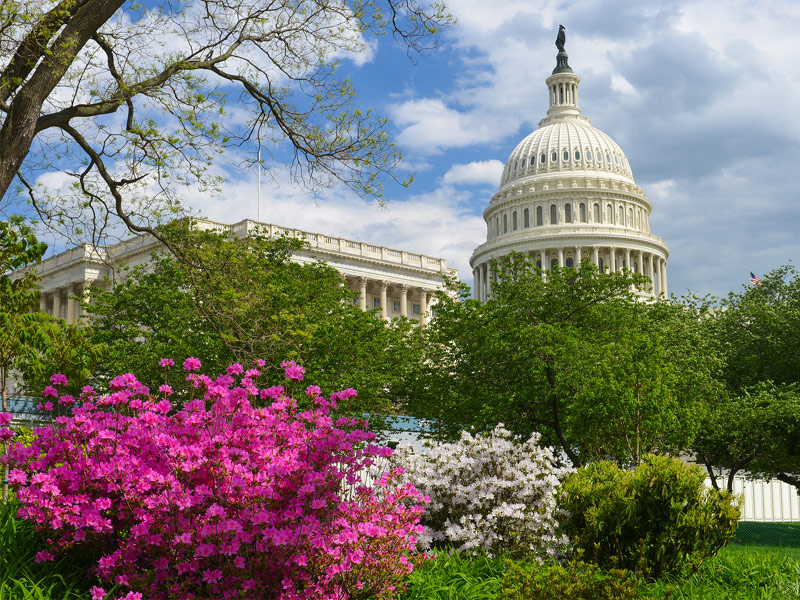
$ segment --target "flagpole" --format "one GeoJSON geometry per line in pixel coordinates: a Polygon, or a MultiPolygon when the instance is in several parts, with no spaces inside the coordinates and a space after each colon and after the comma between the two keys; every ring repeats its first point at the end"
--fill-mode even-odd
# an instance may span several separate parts
{"type": "Polygon", "coordinates": [[[257,156],[258,164],[258,176],[257,187],[258,185],[257,194],[257,222],[261,223],[261,169],[260,146],[260,139],[259,137],[258,152],[257,156]]]}

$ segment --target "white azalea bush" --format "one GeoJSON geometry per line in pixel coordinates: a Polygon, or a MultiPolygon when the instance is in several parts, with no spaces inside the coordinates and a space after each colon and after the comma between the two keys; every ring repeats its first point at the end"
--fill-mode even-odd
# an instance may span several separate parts
{"type": "Polygon", "coordinates": [[[556,492],[561,482],[573,469],[558,467],[552,449],[538,446],[539,435],[535,434],[525,442],[516,438],[501,424],[489,433],[475,436],[466,431],[457,443],[431,444],[427,453],[417,455],[408,450],[400,450],[395,456],[403,465],[407,478],[431,500],[422,519],[425,531],[418,540],[425,550],[433,545],[452,545],[457,551],[471,553],[482,551],[491,556],[503,554],[540,560],[560,553],[566,547],[567,539],[556,534],[557,519],[556,492]]]}

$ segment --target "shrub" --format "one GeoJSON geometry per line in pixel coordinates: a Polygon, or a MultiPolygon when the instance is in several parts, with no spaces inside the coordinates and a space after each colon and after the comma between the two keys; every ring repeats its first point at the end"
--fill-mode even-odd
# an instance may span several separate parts
{"type": "MultiPolygon", "coordinates": [[[[103,552],[95,570],[105,584],[119,586],[120,597],[158,599],[252,598],[307,599],[389,597],[412,568],[410,558],[420,530],[421,497],[411,484],[396,484],[400,471],[379,475],[373,485],[365,485],[364,472],[391,450],[373,445],[365,421],[330,417],[336,401],[356,394],[349,389],[324,399],[314,385],[305,391],[314,408],[303,412],[281,386],[258,389],[259,370],[232,365],[226,374],[214,380],[191,372],[188,378],[202,396],[175,408],[168,399],[172,388],[163,384],[158,398],[130,374],[112,379],[109,394],[99,396],[87,387],[77,402],[71,397],[61,404],[74,405],[73,416],[59,416],[55,427],[38,428],[31,448],[16,444],[9,457],[16,465],[9,475],[21,504],[20,515],[36,523],[50,545],[37,559],[52,560],[53,554],[86,544],[103,552]],[[275,400],[265,408],[254,408],[255,399],[275,400]]],[[[301,366],[285,363],[286,376],[296,385],[304,375],[301,366]]],[[[197,360],[185,362],[184,368],[194,372],[200,366],[197,360]]],[[[102,598],[105,590],[94,588],[92,598],[102,598]]],[[[48,393],[55,401],[58,394],[53,386],[48,393]]]]}
{"type": "Polygon", "coordinates": [[[678,574],[685,566],[694,571],[707,558],[714,555],[732,536],[737,526],[739,511],[734,498],[728,493],[709,489],[704,484],[705,475],[700,468],[672,458],[649,455],[634,471],[624,471],[611,462],[599,462],[578,470],[564,481],[560,504],[570,515],[564,519],[562,530],[568,535],[576,550],[580,550],[600,566],[627,568],[648,577],[658,578],[666,574],[678,574]]]}
{"type": "Polygon", "coordinates": [[[450,544],[459,552],[483,551],[489,556],[505,554],[511,557],[530,557],[541,559],[562,550],[566,539],[556,535],[556,488],[568,471],[556,466],[552,450],[538,446],[538,433],[523,443],[516,440],[501,424],[485,435],[474,436],[463,431],[461,441],[430,446],[428,453],[416,456],[408,452],[398,456],[406,470],[406,475],[422,493],[429,496],[430,504],[422,520],[427,530],[419,538],[423,546],[450,544]]]}
{"type": "Polygon", "coordinates": [[[522,565],[518,563],[510,563],[503,580],[502,590],[497,600],[632,600],[639,597],[639,582],[629,570],[614,569],[606,571],[593,564],[575,560],[564,565],[557,564],[543,565],[522,565]]]}

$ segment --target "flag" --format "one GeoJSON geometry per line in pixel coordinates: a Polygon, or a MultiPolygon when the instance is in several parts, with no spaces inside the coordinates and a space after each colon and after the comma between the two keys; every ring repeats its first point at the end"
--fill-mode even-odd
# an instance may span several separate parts
{"type": "Polygon", "coordinates": [[[761,285],[761,280],[752,272],[750,272],[750,284],[753,285],[761,285]]]}

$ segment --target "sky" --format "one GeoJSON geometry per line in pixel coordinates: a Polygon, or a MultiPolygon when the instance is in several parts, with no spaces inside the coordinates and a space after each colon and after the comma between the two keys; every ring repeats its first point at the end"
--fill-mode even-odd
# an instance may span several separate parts
{"type": "MultiPolygon", "coordinates": [[[[261,221],[445,258],[471,285],[470,254],[487,237],[482,212],[498,188],[503,164],[518,142],[534,130],[549,106],[545,81],[555,65],[557,25],[565,25],[570,65],[581,78],[579,102],[592,125],[610,135],[625,152],[637,182],[652,203],[651,231],[668,245],[670,292],[724,295],[747,284],[750,270],[759,276],[788,262],[800,260],[800,209],[796,177],[800,163],[800,3],[795,1],[729,0],[587,0],[562,2],[531,0],[452,0],[447,4],[459,23],[441,36],[439,48],[411,62],[389,35],[370,41],[365,54],[344,59],[340,69],[353,80],[360,103],[392,119],[388,130],[405,158],[402,166],[416,178],[410,189],[387,183],[383,204],[361,200],[344,189],[332,189],[317,200],[293,186],[279,169],[261,180],[261,221]]],[[[220,165],[227,180],[218,196],[197,194],[187,202],[202,215],[227,223],[257,216],[257,173],[220,165]]]]}

